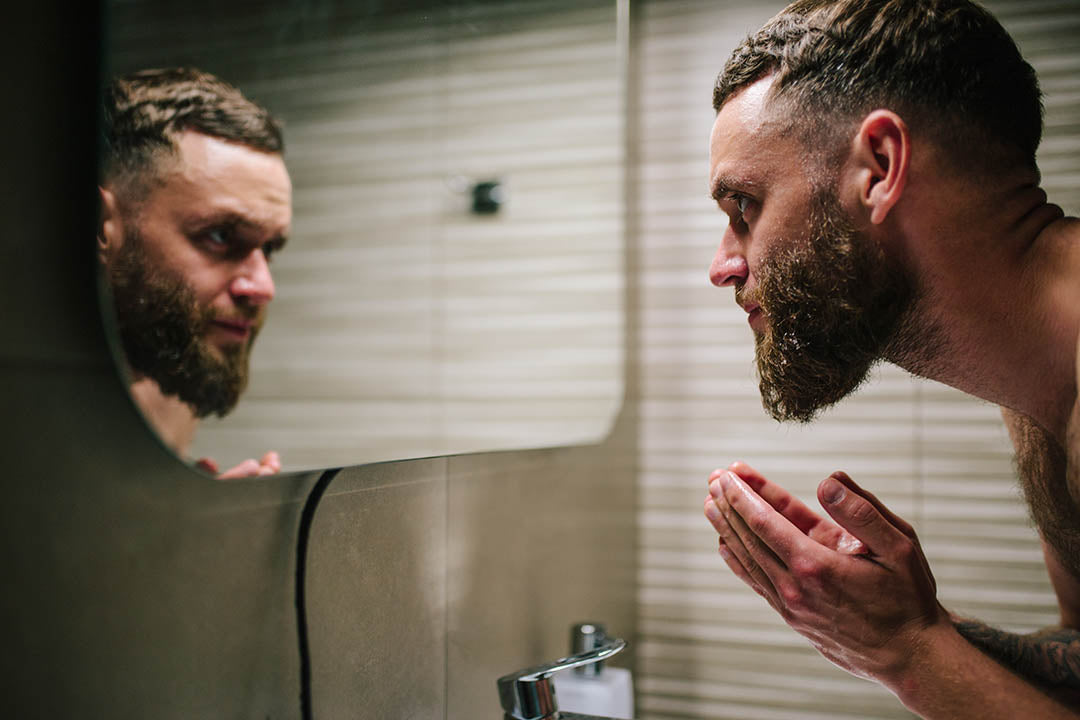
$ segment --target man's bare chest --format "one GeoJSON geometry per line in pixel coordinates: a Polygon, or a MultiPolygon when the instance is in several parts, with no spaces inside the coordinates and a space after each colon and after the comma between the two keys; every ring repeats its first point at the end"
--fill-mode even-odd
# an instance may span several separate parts
{"type": "MultiPolygon", "coordinates": [[[[1069,434],[1069,447],[1065,448],[1040,427],[1024,416],[1006,413],[1005,417],[1014,444],[1017,474],[1032,518],[1042,538],[1070,574],[1080,581],[1080,504],[1078,500],[1076,476],[1080,471],[1080,451],[1069,434]]],[[[1080,429],[1080,425],[1074,428],[1070,422],[1070,430],[1080,429]]]]}

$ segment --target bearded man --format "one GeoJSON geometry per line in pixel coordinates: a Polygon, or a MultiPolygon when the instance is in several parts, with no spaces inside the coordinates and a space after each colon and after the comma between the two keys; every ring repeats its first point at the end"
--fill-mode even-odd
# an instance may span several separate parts
{"type": "Polygon", "coordinates": [[[996,19],[969,0],[798,0],[736,48],[717,81],[712,102],[717,114],[710,141],[710,179],[713,196],[730,220],[709,273],[716,286],[732,286],[754,332],[763,405],[776,419],[805,421],[855,390],[882,359],[1000,405],[1016,449],[1022,484],[1043,541],[1046,562],[1061,610],[1062,627],[1028,636],[1014,635],[950,615],[937,600],[934,580],[912,527],[841,472],[831,474],[817,490],[832,523],[742,462],[712,473],[705,507],[727,565],[834,664],[887,686],[911,710],[925,718],[1075,718],[1080,682],[1080,411],[1077,401],[1080,317],[1080,222],[1046,200],[1035,158],[1042,131],[1041,97],[1035,73],[996,19]]]}
{"type": "MultiPolygon", "coordinates": [[[[291,184],[282,158],[283,142],[279,123],[267,111],[218,78],[194,69],[149,70],[116,79],[106,91],[104,154],[98,252],[114,302],[119,339],[131,374],[131,395],[169,448],[186,457],[200,418],[226,415],[236,404],[247,383],[250,352],[275,292],[269,260],[285,243],[291,220],[291,184]]],[[[281,470],[277,453],[269,452],[259,461],[251,459],[224,473],[223,477],[268,474],[281,470]]],[[[198,465],[217,473],[214,461],[203,458],[198,465]]]]}

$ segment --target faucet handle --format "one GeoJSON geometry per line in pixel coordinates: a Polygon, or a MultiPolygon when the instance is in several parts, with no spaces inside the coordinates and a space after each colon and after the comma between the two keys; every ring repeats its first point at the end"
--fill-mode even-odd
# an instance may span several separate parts
{"type": "Polygon", "coordinates": [[[554,686],[550,679],[555,672],[579,667],[604,660],[622,650],[626,644],[623,639],[610,639],[604,645],[557,660],[552,663],[514,672],[499,678],[498,685],[500,700],[506,718],[514,720],[549,720],[556,717],[558,709],[554,686]]]}

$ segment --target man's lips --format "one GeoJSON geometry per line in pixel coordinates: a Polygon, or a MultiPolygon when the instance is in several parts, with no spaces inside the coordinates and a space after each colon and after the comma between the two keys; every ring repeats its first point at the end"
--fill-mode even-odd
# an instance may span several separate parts
{"type": "Polygon", "coordinates": [[[762,311],[759,305],[755,304],[748,304],[743,309],[748,313],[748,324],[755,330],[759,330],[762,329],[758,327],[761,323],[762,311]]]}
{"type": "Polygon", "coordinates": [[[245,339],[250,335],[255,322],[251,320],[239,319],[218,319],[211,321],[211,325],[223,331],[227,336],[239,339],[245,339]]]}

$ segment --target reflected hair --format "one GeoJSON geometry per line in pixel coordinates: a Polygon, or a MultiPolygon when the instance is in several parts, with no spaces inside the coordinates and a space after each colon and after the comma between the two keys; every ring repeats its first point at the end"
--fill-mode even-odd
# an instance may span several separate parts
{"type": "Polygon", "coordinates": [[[786,129],[795,131],[808,148],[835,164],[861,119],[875,108],[889,108],[902,116],[914,133],[922,132],[963,166],[976,162],[984,169],[1020,162],[1033,168],[1043,126],[1042,98],[1036,74],[1005,29],[987,10],[968,0],[796,0],[735,49],[715,83],[712,105],[717,112],[737,91],[771,74],[776,74],[769,98],[786,117],[786,129]]]}
{"type": "Polygon", "coordinates": [[[103,179],[108,182],[123,184],[137,190],[152,178],[156,164],[162,157],[176,153],[176,137],[185,130],[191,130],[270,153],[284,153],[284,144],[280,122],[265,108],[247,98],[236,88],[211,74],[192,68],[167,68],[146,70],[115,78],[106,88],[104,94],[103,155],[103,179]]]}

